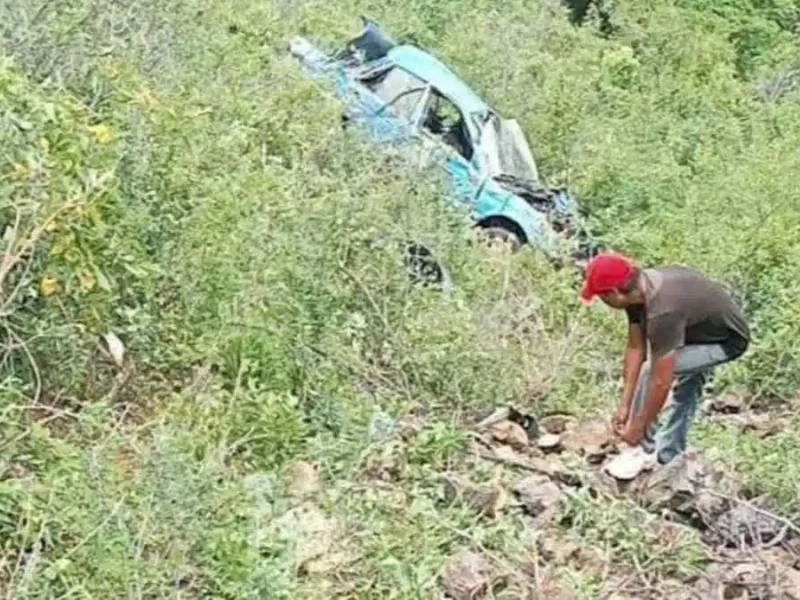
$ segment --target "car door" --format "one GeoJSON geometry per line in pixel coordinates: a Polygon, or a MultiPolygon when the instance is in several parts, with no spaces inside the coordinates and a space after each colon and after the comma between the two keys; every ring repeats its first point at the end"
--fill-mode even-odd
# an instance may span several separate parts
{"type": "Polygon", "coordinates": [[[468,205],[477,215],[490,214],[497,208],[498,200],[497,196],[488,192],[481,175],[472,162],[473,155],[476,151],[466,117],[457,106],[433,86],[424,106],[420,124],[423,132],[424,147],[430,161],[443,166],[446,170],[453,186],[454,197],[461,203],[468,205]]]}

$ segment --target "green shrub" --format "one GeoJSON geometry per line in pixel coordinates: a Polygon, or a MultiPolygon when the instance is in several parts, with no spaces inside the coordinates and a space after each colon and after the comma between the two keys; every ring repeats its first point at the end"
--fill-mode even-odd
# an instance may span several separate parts
{"type": "MultiPolygon", "coordinates": [[[[530,411],[607,411],[615,400],[625,321],[601,307],[584,308],[577,302],[578,275],[555,270],[532,250],[509,256],[472,245],[468,217],[447,205],[441,173],[416,171],[340,128],[340,106],[285,55],[288,37],[302,33],[331,48],[354,33],[361,13],[376,17],[397,37],[413,37],[440,57],[505,115],[520,119],[547,183],[567,183],[590,211],[592,225],[606,243],[648,264],[683,261],[725,281],[742,294],[756,335],[747,358],[723,370],[717,385],[737,384],[755,398],[791,400],[798,389],[796,266],[800,261],[797,185],[800,107],[790,85],[770,92],[780,74],[796,68],[798,54],[789,36],[797,16],[785,2],[760,12],[748,3],[659,2],[640,0],[612,7],[610,30],[590,15],[582,28],[571,25],[566,5],[515,1],[455,0],[431,2],[153,2],[149,0],[58,3],[24,0],[0,3],[0,206],[1,252],[17,251],[20,261],[0,277],[0,435],[5,442],[0,472],[1,583],[20,597],[310,597],[313,582],[296,571],[291,550],[278,538],[260,535],[260,525],[285,509],[278,475],[287,462],[303,457],[318,464],[329,488],[326,509],[343,521],[367,559],[353,567],[361,597],[398,597],[431,592],[444,555],[465,542],[464,531],[501,553],[518,551],[519,523],[476,524],[461,509],[436,506],[438,471],[465,466],[465,425],[488,408],[511,401],[530,411]],[[411,239],[428,245],[451,272],[457,286],[451,298],[411,285],[403,266],[403,243],[411,239]],[[384,449],[412,472],[381,491],[352,492],[364,481],[365,459],[384,449]],[[409,442],[378,436],[375,428],[391,430],[411,411],[425,416],[422,430],[409,442]],[[127,350],[122,368],[97,347],[103,333],[115,332],[127,350]]],[[[734,449],[742,470],[791,505],[790,481],[760,467],[777,461],[767,446],[734,447],[712,431],[702,431],[700,442],[734,449]]],[[[581,525],[599,544],[609,542],[630,513],[579,501],[572,512],[596,515],[581,525]]],[[[634,536],[614,549],[626,561],[647,557],[644,540],[634,536]]],[[[789,433],[779,452],[795,451],[789,433]]]]}

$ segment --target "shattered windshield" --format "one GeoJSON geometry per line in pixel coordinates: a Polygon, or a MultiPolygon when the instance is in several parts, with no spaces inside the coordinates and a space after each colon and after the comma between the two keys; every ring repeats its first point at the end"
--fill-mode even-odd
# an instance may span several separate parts
{"type": "Polygon", "coordinates": [[[490,177],[496,177],[502,175],[509,176],[532,182],[538,182],[538,173],[535,162],[521,128],[516,120],[510,119],[503,119],[493,115],[484,125],[482,136],[481,149],[490,177]]]}

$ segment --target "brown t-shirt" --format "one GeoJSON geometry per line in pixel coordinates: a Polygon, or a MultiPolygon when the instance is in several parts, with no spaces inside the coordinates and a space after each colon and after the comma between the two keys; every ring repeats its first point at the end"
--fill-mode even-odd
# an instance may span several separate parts
{"type": "Polygon", "coordinates": [[[726,289],[691,269],[679,265],[643,270],[646,304],[626,308],[629,322],[643,324],[646,338],[650,344],[652,358],[657,358],[669,352],[691,344],[721,344],[731,359],[738,357],[746,350],[750,340],[749,327],[742,312],[726,289]]]}

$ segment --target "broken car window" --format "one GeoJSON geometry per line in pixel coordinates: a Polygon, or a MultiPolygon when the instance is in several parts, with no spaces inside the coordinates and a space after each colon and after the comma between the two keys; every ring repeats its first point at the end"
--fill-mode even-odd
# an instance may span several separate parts
{"type": "Polygon", "coordinates": [[[467,160],[472,159],[473,149],[466,123],[459,109],[449,100],[434,90],[426,110],[423,122],[423,127],[433,134],[440,137],[443,141],[454,149],[467,160]]]}
{"type": "Polygon", "coordinates": [[[368,88],[390,106],[394,113],[407,120],[411,120],[418,105],[424,94],[426,86],[425,82],[400,68],[394,67],[378,75],[362,81],[368,88]]]}

